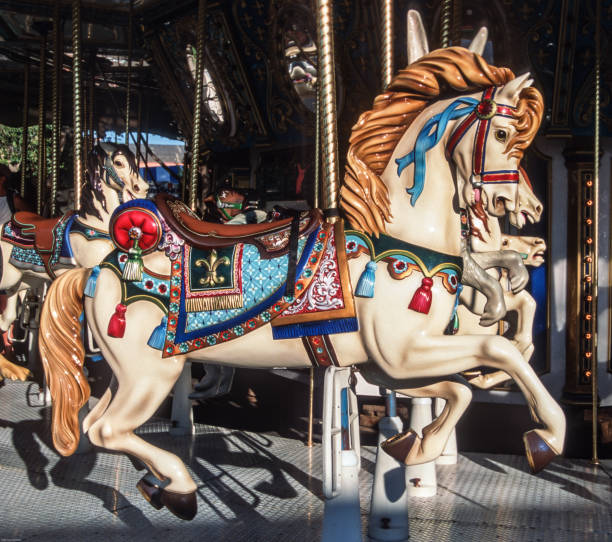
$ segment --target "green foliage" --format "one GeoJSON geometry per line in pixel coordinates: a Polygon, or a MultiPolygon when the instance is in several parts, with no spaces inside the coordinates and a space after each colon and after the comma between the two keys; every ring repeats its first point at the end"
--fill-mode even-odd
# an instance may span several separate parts
{"type": "MultiPolygon", "coordinates": [[[[0,125],[0,163],[4,163],[8,164],[21,162],[22,136],[23,131],[22,127],[13,127],[0,125]]],[[[38,149],[39,143],[38,130],[38,126],[28,126],[28,133],[27,164],[26,176],[30,177],[37,171],[38,165],[38,149]]],[[[45,130],[46,164],[49,169],[51,160],[51,125],[46,125],[45,130]]]]}

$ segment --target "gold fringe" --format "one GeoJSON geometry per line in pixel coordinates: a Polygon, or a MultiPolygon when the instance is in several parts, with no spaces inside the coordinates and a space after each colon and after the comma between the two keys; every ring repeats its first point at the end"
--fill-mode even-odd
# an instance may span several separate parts
{"type": "Polygon", "coordinates": [[[190,298],[186,300],[186,308],[188,312],[201,312],[215,310],[235,309],[243,307],[243,298],[242,294],[226,294],[228,295],[203,297],[190,298]]]}

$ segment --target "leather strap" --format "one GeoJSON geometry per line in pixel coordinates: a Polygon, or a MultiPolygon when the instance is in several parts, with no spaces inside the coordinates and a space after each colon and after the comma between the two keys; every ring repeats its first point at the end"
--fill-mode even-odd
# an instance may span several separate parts
{"type": "Polygon", "coordinates": [[[315,335],[313,336],[306,336],[302,337],[302,341],[313,367],[321,367],[340,366],[334,349],[328,335],[315,335]]]}

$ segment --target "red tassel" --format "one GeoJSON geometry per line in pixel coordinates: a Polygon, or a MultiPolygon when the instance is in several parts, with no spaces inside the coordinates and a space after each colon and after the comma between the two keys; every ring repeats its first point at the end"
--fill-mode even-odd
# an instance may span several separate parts
{"type": "Polygon", "coordinates": [[[125,313],[127,309],[126,305],[119,303],[116,307],[115,313],[112,316],[109,322],[107,333],[110,337],[118,338],[122,338],[124,336],[126,325],[125,313]]]}
{"type": "Polygon", "coordinates": [[[431,307],[432,297],[431,288],[433,284],[433,280],[428,277],[423,277],[421,286],[415,292],[409,305],[409,309],[425,314],[428,314],[431,307]]]}

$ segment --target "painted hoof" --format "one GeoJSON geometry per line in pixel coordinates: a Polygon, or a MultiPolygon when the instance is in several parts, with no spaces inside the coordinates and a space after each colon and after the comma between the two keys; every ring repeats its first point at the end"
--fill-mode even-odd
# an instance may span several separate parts
{"type": "Polygon", "coordinates": [[[393,436],[381,443],[381,448],[388,454],[400,462],[407,464],[406,460],[407,460],[409,454],[417,440],[419,438],[416,432],[411,429],[393,436]]]}
{"type": "Polygon", "coordinates": [[[543,469],[559,454],[551,448],[548,444],[535,430],[531,430],[523,435],[527,458],[530,468],[534,474],[539,472],[543,469]]]}
{"type": "Polygon", "coordinates": [[[181,519],[191,521],[195,516],[197,512],[197,501],[195,491],[187,494],[173,492],[166,490],[161,490],[161,503],[166,506],[168,510],[181,519]]]}
{"type": "Polygon", "coordinates": [[[150,483],[143,477],[136,485],[137,488],[142,495],[152,506],[158,510],[160,510],[164,505],[162,502],[161,498],[163,490],[150,483]]]}

